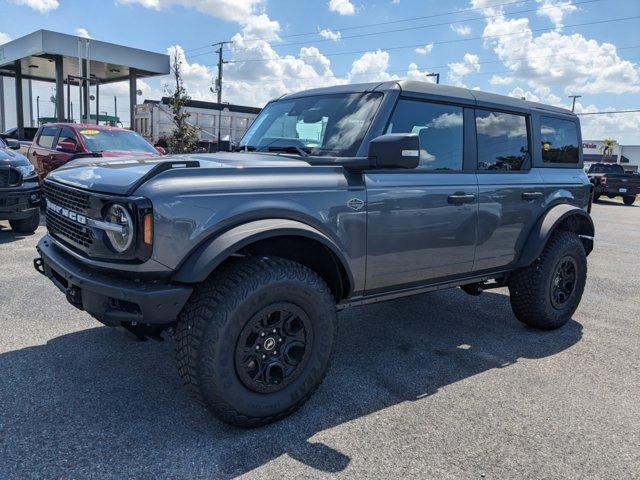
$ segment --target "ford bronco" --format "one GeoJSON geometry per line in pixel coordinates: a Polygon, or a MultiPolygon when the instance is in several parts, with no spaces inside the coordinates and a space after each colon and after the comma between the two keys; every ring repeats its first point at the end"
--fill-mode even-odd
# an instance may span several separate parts
{"type": "Polygon", "coordinates": [[[508,287],[514,317],[532,327],[557,329],[571,318],[584,292],[588,256],[593,247],[594,227],[589,214],[591,186],[583,168],[579,119],[567,110],[492,94],[413,81],[329,87],[285,96],[267,104],[243,137],[237,152],[114,160],[90,159],[81,165],[60,167],[45,179],[47,235],[40,240],[34,266],[64,292],[69,302],[109,326],[123,327],[142,337],[155,337],[166,329],[173,333],[179,374],[192,394],[223,421],[242,426],[257,426],[277,420],[297,410],[318,388],[329,366],[336,335],[336,310],[456,286],[475,296],[487,288],[508,287]]]}

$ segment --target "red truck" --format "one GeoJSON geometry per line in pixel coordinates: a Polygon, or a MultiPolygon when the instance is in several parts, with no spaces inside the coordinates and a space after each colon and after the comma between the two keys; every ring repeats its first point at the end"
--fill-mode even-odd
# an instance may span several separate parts
{"type": "Polygon", "coordinates": [[[40,127],[27,153],[27,157],[37,170],[40,182],[42,182],[48,173],[73,159],[85,156],[98,155],[105,157],[144,156],[160,156],[165,154],[164,149],[154,147],[138,134],[132,131],[114,127],[90,124],[49,123],[40,127]]]}

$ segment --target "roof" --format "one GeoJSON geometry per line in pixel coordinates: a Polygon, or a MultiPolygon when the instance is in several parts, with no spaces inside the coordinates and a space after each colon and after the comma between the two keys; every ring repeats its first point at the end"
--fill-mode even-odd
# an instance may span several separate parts
{"type": "MultiPolygon", "coordinates": [[[[188,107],[214,110],[227,109],[231,112],[257,114],[261,112],[261,108],[225,103],[210,102],[195,100],[189,100],[184,104],[188,107]]],[[[161,103],[164,105],[169,105],[171,100],[170,97],[162,97],[161,101],[155,100],[145,100],[144,104],[156,104],[161,103]]]]}
{"type": "Polygon", "coordinates": [[[438,84],[425,81],[404,80],[398,81],[350,84],[314,89],[283,96],[282,98],[293,98],[313,95],[345,93],[359,93],[364,92],[398,90],[407,93],[414,93],[448,101],[453,101],[457,100],[482,106],[505,106],[510,108],[530,110],[534,109],[563,114],[574,115],[570,110],[540,103],[528,101],[508,96],[464,88],[438,84]]]}
{"type": "MultiPolygon", "coordinates": [[[[64,75],[78,75],[78,59],[79,41],[86,42],[87,40],[80,37],[46,30],[39,30],[32,33],[8,42],[0,46],[0,74],[14,76],[13,64],[16,60],[21,62],[23,77],[46,81],[55,81],[55,67],[54,58],[62,55],[64,75]]],[[[91,39],[89,41],[90,72],[102,83],[110,83],[128,79],[131,68],[135,69],[137,77],[146,77],[170,73],[168,55],[91,39]]]]}
{"type": "Polygon", "coordinates": [[[97,125],[93,123],[75,123],[55,122],[45,124],[42,126],[64,127],[68,127],[73,129],[80,130],[86,129],[87,130],[120,130],[131,131],[122,128],[105,125],[97,125]]]}

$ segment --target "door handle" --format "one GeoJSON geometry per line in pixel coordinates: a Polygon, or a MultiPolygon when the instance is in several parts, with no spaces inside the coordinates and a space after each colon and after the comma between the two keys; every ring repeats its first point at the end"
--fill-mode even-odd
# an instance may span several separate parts
{"type": "Polygon", "coordinates": [[[530,201],[544,197],[542,192],[523,192],[521,198],[526,201],[530,201]]]}
{"type": "Polygon", "coordinates": [[[448,203],[455,204],[453,205],[458,205],[466,203],[472,203],[475,199],[475,195],[471,194],[467,194],[462,192],[456,193],[448,196],[448,203]]]}

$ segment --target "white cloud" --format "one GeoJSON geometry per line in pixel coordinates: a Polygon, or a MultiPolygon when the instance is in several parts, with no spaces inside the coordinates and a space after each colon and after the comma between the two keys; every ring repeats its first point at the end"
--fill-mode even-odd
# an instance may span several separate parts
{"type": "Polygon", "coordinates": [[[355,77],[354,83],[364,82],[383,81],[397,79],[398,77],[387,72],[389,65],[390,56],[388,52],[379,49],[377,50],[364,53],[361,57],[353,62],[349,75],[349,80],[355,77]]]}
{"type": "Polygon", "coordinates": [[[396,5],[399,4],[400,4],[400,0],[392,0],[391,3],[392,4],[396,5]]]}
{"type": "Polygon", "coordinates": [[[474,54],[466,53],[463,57],[463,62],[448,63],[449,71],[448,77],[455,85],[464,87],[463,79],[467,75],[480,71],[479,56],[474,54]]]}
{"type": "Polygon", "coordinates": [[[497,75],[493,75],[489,81],[490,85],[509,85],[513,83],[514,79],[513,77],[506,77],[497,75]]]}
{"type": "Polygon", "coordinates": [[[462,36],[466,36],[470,34],[471,32],[471,28],[467,25],[457,25],[451,24],[450,27],[454,32],[462,36]]]}
{"type": "Polygon", "coordinates": [[[337,31],[333,31],[327,28],[328,29],[319,29],[318,27],[318,32],[319,34],[322,38],[334,41],[339,41],[341,37],[341,32],[337,31]]]}
{"type": "Polygon", "coordinates": [[[433,43],[429,43],[431,44],[428,44],[423,47],[419,47],[414,50],[417,53],[422,55],[426,55],[430,53],[432,50],[434,46],[433,43]]]}
{"type": "Polygon", "coordinates": [[[536,0],[540,5],[536,13],[540,16],[546,16],[554,24],[556,28],[561,28],[564,16],[577,10],[576,6],[564,0],[536,0]]]}
{"type": "Polygon", "coordinates": [[[352,4],[350,0],[330,0],[328,5],[330,11],[338,13],[340,15],[351,15],[355,14],[355,8],[353,4],[352,4]]]}
{"type": "MultiPolygon", "coordinates": [[[[263,3],[264,0],[117,0],[121,3],[130,4],[136,3],[150,9],[159,10],[165,9],[174,5],[193,8],[202,13],[217,18],[228,21],[234,21],[242,24],[246,23],[247,18],[254,14],[257,6],[263,3]]],[[[43,1],[55,1],[57,4],[57,0],[40,0],[43,1]]]]}
{"type": "Polygon", "coordinates": [[[10,35],[6,33],[2,32],[0,32],[0,44],[3,44],[9,42],[11,39],[10,35]]]}
{"type": "Polygon", "coordinates": [[[27,6],[41,13],[46,13],[59,7],[59,0],[8,0],[12,3],[18,5],[22,5],[27,6]]]}
{"type": "Polygon", "coordinates": [[[76,35],[80,37],[90,39],[92,38],[87,29],[83,28],[77,28],[76,31],[76,35]]]}
{"type": "Polygon", "coordinates": [[[502,62],[512,72],[511,76],[524,79],[533,87],[545,85],[550,86],[563,87],[566,93],[578,92],[583,93],[640,93],[640,70],[637,64],[620,58],[615,45],[586,38],[580,34],[564,35],[556,31],[544,33],[537,37],[533,35],[527,18],[507,19],[499,16],[487,24],[484,31],[485,45],[491,46],[502,62]]]}

